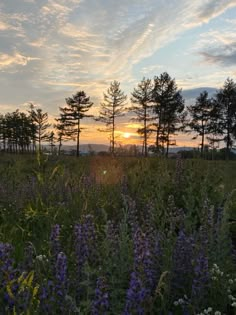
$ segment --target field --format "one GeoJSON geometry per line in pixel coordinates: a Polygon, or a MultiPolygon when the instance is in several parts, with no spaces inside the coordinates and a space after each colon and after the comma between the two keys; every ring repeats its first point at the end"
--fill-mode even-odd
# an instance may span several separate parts
{"type": "Polygon", "coordinates": [[[127,158],[91,157],[82,158],[45,156],[29,156],[1,155],[0,163],[0,314],[121,314],[160,314],[164,315],[181,314],[236,314],[236,257],[235,253],[236,223],[236,162],[192,160],[169,160],[158,158],[127,158]]]}

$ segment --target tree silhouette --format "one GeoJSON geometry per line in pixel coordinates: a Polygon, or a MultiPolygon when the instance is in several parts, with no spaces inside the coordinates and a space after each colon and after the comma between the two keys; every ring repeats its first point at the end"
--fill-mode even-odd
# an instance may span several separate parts
{"type": "Polygon", "coordinates": [[[203,153],[205,142],[205,138],[208,133],[209,135],[210,129],[210,125],[212,117],[213,103],[212,99],[208,98],[208,93],[207,91],[203,91],[197,98],[195,104],[192,105],[188,107],[189,112],[190,116],[190,121],[189,125],[192,130],[198,135],[192,139],[196,139],[199,135],[201,138],[201,157],[203,157],[203,153]]]}
{"type": "Polygon", "coordinates": [[[168,73],[164,72],[159,76],[154,77],[153,99],[154,105],[154,110],[156,122],[154,125],[156,128],[156,148],[157,152],[161,150],[164,154],[164,146],[166,143],[166,154],[168,155],[169,146],[172,144],[170,140],[170,136],[175,134],[176,131],[182,129],[182,123],[185,117],[184,110],[184,100],[181,94],[181,90],[178,90],[175,80],[170,77],[168,73]]]}
{"type": "Polygon", "coordinates": [[[228,78],[225,82],[223,87],[216,95],[216,100],[219,106],[218,106],[220,114],[219,125],[219,131],[223,136],[223,140],[226,144],[226,158],[228,159],[230,155],[230,152],[236,138],[236,84],[233,80],[228,78]]]}
{"type": "Polygon", "coordinates": [[[142,80],[134,90],[131,94],[132,95],[131,100],[134,105],[130,108],[130,111],[135,113],[136,117],[131,120],[134,121],[141,122],[143,123],[143,127],[137,130],[139,134],[143,135],[143,139],[144,155],[147,156],[148,154],[148,147],[147,149],[148,141],[148,136],[151,130],[149,124],[148,124],[152,119],[153,121],[152,110],[152,100],[153,86],[151,81],[152,80],[143,78],[142,80]]]}
{"type": "Polygon", "coordinates": [[[85,114],[89,111],[89,110],[93,104],[90,100],[90,97],[86,96],[86,93],[83,91],[78,91],[75,95],[71,95],[73,96],[66,99],[67,106],[63,108],[60,107],[61,115],[63,123],[64,122],[66,129],[65,129],[67,137],[69,134],[70,136],[73,141],[75,136],[76,137],[77,143],[77,148],[76,153],[77,157],[79,156],[80,140],[80,134],[82,129],[81,126],[81,120],[87,117],[92,117],[92,115],[85,114]]]}
{"type": "Polygon", "coordinates": [[[99,131],[106,132],[110,134],[111,143],[110,141],[110,150],[112,155],[114,155],[115,145],[115,137],[116,123],[116,119],[123,116],[125,111],[125,108],[127,97],[121,90],[120,88],[120,84],[118,81],[114,81],[112,82],[111,82],[110,86],[107,91],[107,93],[104,93],[104,101],[105,102],[101,103],[101,108],[99,113],[99,117],[94,120],[96,120],[106,124],[106,128],[104,129],[99,129],[99,131]]]}
{"type": "Polygon", "coordinates": [[[58,155],[62,154],[61,153],[62,142],[64,141],[75,140],[74,136],[73,135],[73,128],[70,127],[70,123],[68,123],[63,115],[63,113],[60,113],[60,118],[55,119],[57,123],[54,126],[56,132],[58,145],[58,155]]]}
{"type": "Polygon", "coordinates": [[[41,108],[34,108],[36,107],[32,104],[30,104],[30,106],[29,115],[33,125],[35,125],[35,133],[34,138],[33,140],[38,143],[39,151],[43,150],[42,149],[42,143],[43,141],[47,141],[48,139],[49,134],[48,134],[47,130],[50,126],[50,124],[48,122],[48,114],[47,112],[43,112],[41,108]]]}
{"type": "Polygon", "coordinates": [[[54,131],[51,131],[48,137],[48,140],[50,148],[51,154],[53,153],[56,141],[55,135],[54,131]]]}

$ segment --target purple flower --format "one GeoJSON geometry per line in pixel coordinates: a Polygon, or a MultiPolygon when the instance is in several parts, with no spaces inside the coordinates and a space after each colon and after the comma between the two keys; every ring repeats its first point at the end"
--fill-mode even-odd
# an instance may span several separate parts
{"type": "Polygon", "coordinates": [[[62,252],[60,252],[57,257],[56,266],[56,283],[57,295],[64,297],[65,297],[66,290],[67,286],[67,260],[66,255],[62,252]]]}
{"type": "Polygon", "coordinates": [[[119,245],[119,233],[118,228],[112,221],[108,221],[106,225],[106,237],[109,243],[111,249],[111,253],[112,251],[113,255],[116,255],[118,253],[119,245]]]}
{"type": "Polygon", "coordinates": [[[199,308],[202,304],[202,302],[206,296],[208,288],[209,282],[209,274],[208,263],[208,259],[206,255],[202,249],[199,252],[195,261],[194,272],[194,277],[192,285],[192,299],[199,308]]]}
{"type": "Polygon", "coordinates": [[[130,281],[129,288],[127,291],[126,300],[124,315],[133,314],[137,314],[141,315],[145,314],[145,306],[146,297],[147,299],[149,293],[145,287],[143,285],[142,281],[138,275],[137,272],[132,272],[130,281]]]}
{"type": "Polygon", "coordinates": [[[100,277],[100,278],[97,279],[97,283],[95,291],[95,296],[93,301],[92,304],[91,314],[94,315],[106,315],[109,309],[109,297],[107,288],[106,284],[105,279],[100,277]]]}
{"type": "Polygon", "coordinates": [[[7,282],[13,279],[14,277],[13,265],[13,261],[11,257],[12,252],[13,248],[10,244],[0,243],[0,288],[5,286],[7,282]]]}
{"type": "Polygon", "coordinates": [[[60,225],[56,224],[52,227],[50,238],[51,252],[52,250],[52,256],[56,258],[58,254],[59,253],[61,248],[60,243],[60,225]]]}
{"type": "Polygon", "coordinates": [[[95,263],[96,261],[96,253],[95,249],[96,239],[95,227],[93,221],[93,216],[88,215],[83,218],[85,221],[81,224],[76,224],[74,229],[75,239],[75,247],[76,265],[77,269],[76,280],[77,283],[75,284],[77,293],[77,301],[79,301],[81,296],[82,291],[80,287],[80,283],[82,279],[83,275],[83,267],[86,262],[95,263]]]}
{"type": "Polygon", "coordinates": [[[191,282],[193,271],[192,261],[193,257],[194,247],[194,240],[192,237],[188,237],[184,232],[185,231],[180,231],[176,241],[175,246],[173,253],[173,266],[172,289],[172,295],[175,300],[183,296],[191,287],[191,282]]]}
{"type": "Polygon", "coordinates": [[[153,259],[153,255],[152,248],[150,240],[145,233],[144,234],[140,228],[139,227],[134,235],[134,270],[140,275],[143,280],[144,283],[151,292],[154,288],[157,280],[156,273],[157,270],[153,259]]]}
{"type": "Polygon", "coordinates": [[[138,214],[136,206],[136,202],[130,197],[128,195],[122,194],[123,201],[126,211],[127,209],[128,218],[128,222],[130,226],[132,234],[134,234],[138,227],[138,214]]]}

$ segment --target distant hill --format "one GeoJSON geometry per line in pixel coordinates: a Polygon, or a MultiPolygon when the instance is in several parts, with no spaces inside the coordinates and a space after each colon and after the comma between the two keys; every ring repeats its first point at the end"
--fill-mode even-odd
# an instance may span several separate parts
{"type": "MultiPolygon", "coordinates": [[[[97,153],[102,151],[104,152],[108,152],[109,150],[109,146],[102,144],[83,144],[81,145],[80,146],[80,151],[86,153],[90,151],[93,151],[97,153]]],[[[185,147],[182,146],[178,147],[171,147],[169,150],[170,153],[176,153],[179,151],[189,151],[193,149],[193,147],[185,147]]],[[[76,150],[76,145],[63,145],[61,149],[67,151],[76,150]]],[[[123,147],[126,147],[128,149],[131,145],[128,144],[123,147]]],[[[142,150],[141,146],[138,146],[138,147],[140,151],[142,150]]]]}
{"type": "MultiPolygon", "coordinates": [[[[106,153],[109,149],[110,148],[106,145],[100,144],[81,144],[80,147],[80,151],[83,152],[87,153],[88,152],[93,151],[97,153],[97,152],[106,151],[106,153]]],[[[76,150],[76,145],[63,145],[61,149],[67,151],[76,150]]]]}

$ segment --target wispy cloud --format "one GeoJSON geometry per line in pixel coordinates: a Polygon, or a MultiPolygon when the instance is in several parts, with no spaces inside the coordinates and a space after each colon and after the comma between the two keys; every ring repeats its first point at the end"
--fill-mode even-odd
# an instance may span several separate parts
{"type": "MultiPolygon", "coordinates": [[[[19,102],[27,101],[26,97],[32,99],[33,93],[38,95],[41,103],[48,104],[48,110],[54,113],[59,103],[64,102],[64,98],[79,89],[85,89],[97,104],[111,81],[115,79],[122,81],[121,87],[127,92],[132,90],[134,85],[141,79],[143,75],[148,76],[153,73],[165,70],[158,60],[153,64],[145,64],[145,60],[172,42],[179,39],[182,34],[202,24],[207,23],[236,5],[236,0],[174,0],[170,1],[154,0],[93,0],[28,0],[16,1],[2,0],[0,7],[0,68],[4,70],[4,77],[0,78],[0,82],[6,82],[3,89],[15,82],[22,89],[22,93],[18,92],[19,102]],[[135,66],[139,66],[139,74],[134,75],[133,71],[135,66]]],[[[234,49],[235,37],[219,31],[201,38],[202,43],[198,46],[198,50],[206,61],[225,65],[234,62],[234,49]],[[221,49],[214,52],[207,47],[207,41],[215,39],[214,49],[220,41],[221,49]],[[232,57],[229,48],[227,56],[222,57],[222,51],[226,52],[225,45],[231,47],[232,57]]],[[[185,72],[178,82],[183,87],[201,86],[204,82],[199,77],[191,79],[184,79],[185,72]]],[[[209,73],[204,79],[211,80],[212,86],[216,83],[209,73]]],[[[218,75],[218,80],[222,78],[225,72],[218,75]]],[[[8,96],[3,90],[4,97],[8,96]]]]}
{"type": "Polygon", "coordinates": [[[11,67],[17,65],[26,66],[30,61],[39,60],[39,58],[32,57],[28,57],[16,52],[14,55],[2,54],[0,54],[0,69],[3,68],[11,67]]]}

